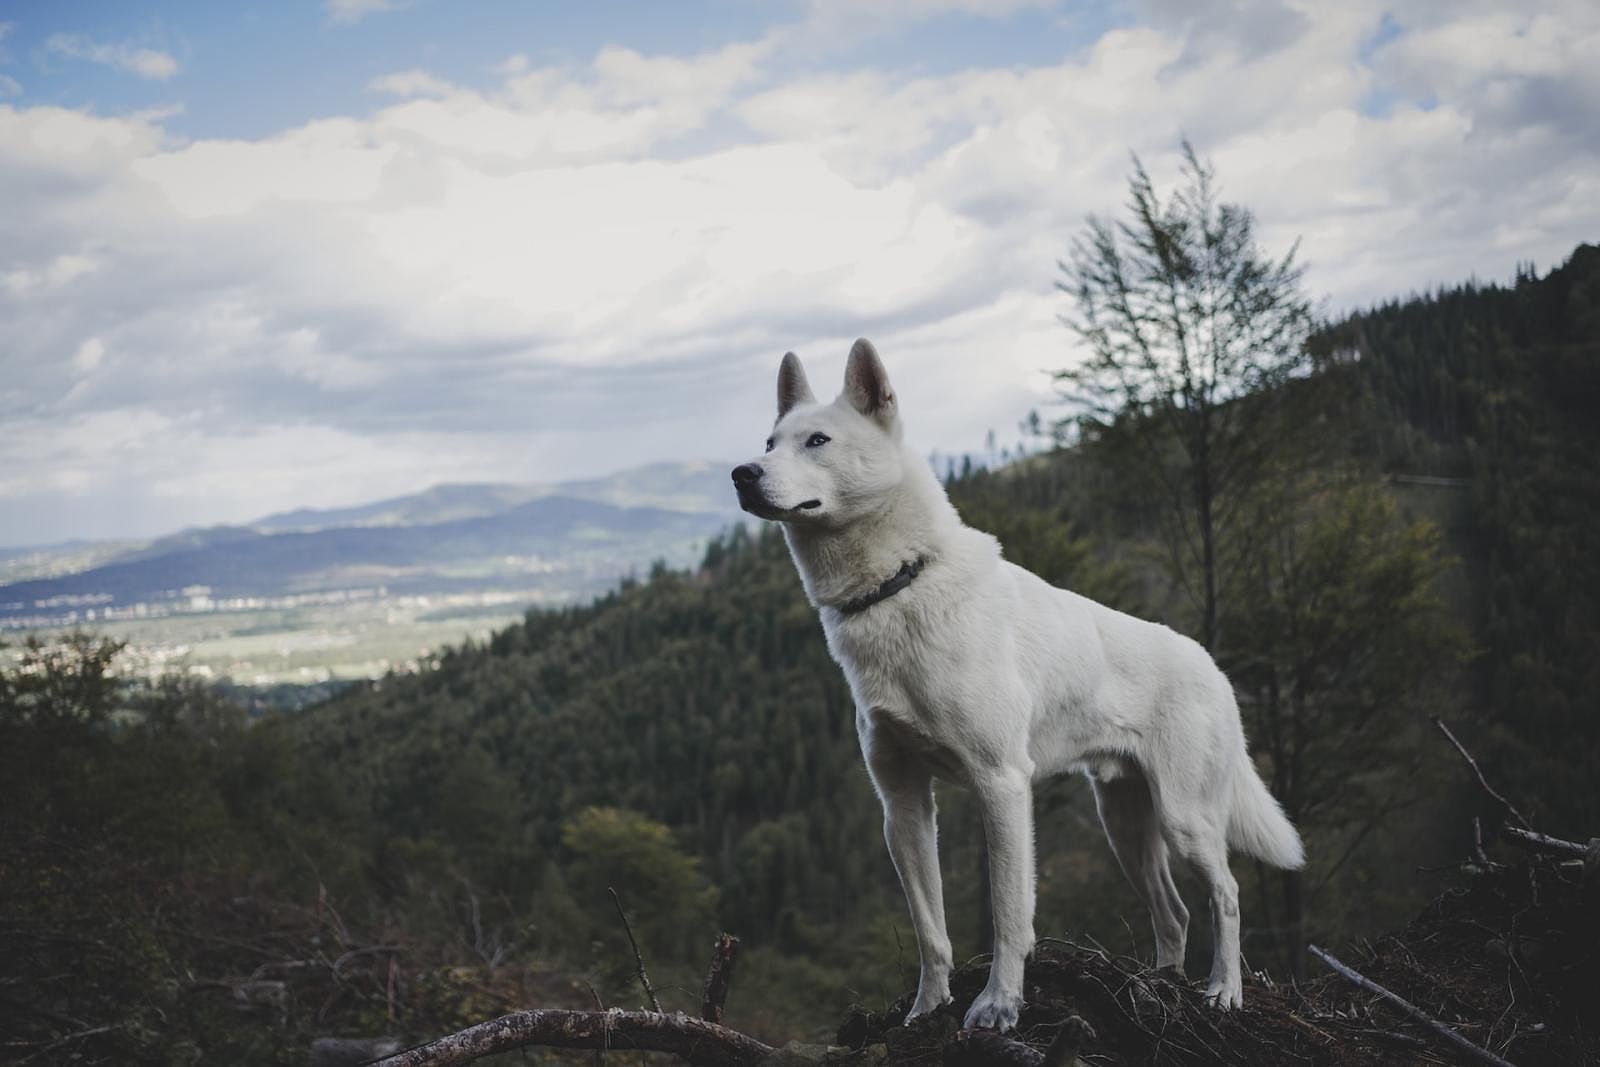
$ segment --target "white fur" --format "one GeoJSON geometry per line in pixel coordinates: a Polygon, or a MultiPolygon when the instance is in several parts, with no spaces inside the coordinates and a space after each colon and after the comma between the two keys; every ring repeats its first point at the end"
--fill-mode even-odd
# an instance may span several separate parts
{"type": "Polygon", "coordinates": [[[995,952],[988,983],[966,1014],[966,1026],[1013,1027],[1023,1001],[1023,963],[1034,943],[1035,872],[1031,786],[1035,780],[1077,769],[1089,773],[1105,830],[1120,864],[1153,917],[1159,966],[1183,966],[1188,915],[1168,867],[1172,854],[1189,863],[1206,887],[1216,939],[1207,996],[1224,1008],[1242,1004],[1237,885],[1228,867],[1229,843],[1282,868],[1304,862],[1300,840],[1250,763],[1232,688],[1204,648],[1189,638],[1063,590],[1004,560],[996,539],[963,524],[928,465],[903,444],[898,404],[875,350],[858,340],[848,360],[845,391],[830,405],[815,402],[797,358],[786,356],[779,378],[779,415],[770,452],[753,461],[760,475],[739,493],[747,511],[781,521],[797,570],[855,698],[860,745],[884,810],[886,840],[907,899],[922,959],[913,1017],[950,1000],[951,948],[945,925],[931,781],[935,776],[971,787],[979,800],[989,847],[995,952]],[[920,558],[927,564],[907,588],[859,613],[845,614],[837,606],[875,590],[906,562],[920,558]]]}

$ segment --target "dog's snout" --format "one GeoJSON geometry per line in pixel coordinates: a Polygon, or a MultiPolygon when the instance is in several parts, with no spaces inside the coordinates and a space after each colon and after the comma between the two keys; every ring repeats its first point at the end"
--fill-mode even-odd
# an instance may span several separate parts
{"type": "Polygon", "coordinates": [[[732,472],[732,478],[735,484],[742,486],[752,484],[760,479],[764,473],[761,467],[754,463],[747,463],[734,468],[732,472]]]}

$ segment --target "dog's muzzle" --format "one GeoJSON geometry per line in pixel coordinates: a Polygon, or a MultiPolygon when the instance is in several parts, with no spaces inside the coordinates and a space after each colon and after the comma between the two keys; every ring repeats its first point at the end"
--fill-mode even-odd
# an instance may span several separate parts
{"type": "Polygon", "coordinates": [[[820,499],[810,499],[792,507],[783,507],[775,504],[767,498],[760,485],[765,472],[757,463],[747,463],[733,469],[732,477],[741,507],[745,510],[762,518],[784,521],[802,513],[816,510],[821,507],[820,499]]]}
{"type": "Polygon", "coordinates": [[[759,488],[764,471],[757,463],[745,463],[733,469],[732,477],[741,508],[756,514],[768,513],[775,510],[759,488]]]}

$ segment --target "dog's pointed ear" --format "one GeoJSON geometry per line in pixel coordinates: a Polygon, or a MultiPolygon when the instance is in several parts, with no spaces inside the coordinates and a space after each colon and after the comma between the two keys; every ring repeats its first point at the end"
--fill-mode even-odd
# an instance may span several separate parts
{"type": "Polygon", "coordinates": [[[898,408],[896,396],[890,385],[886,370],[873,345],[864,338],[856,341],[851,350],[846,364],[844,391],[852,407],[862,414],[875,419],[887,426],[894,421],[898,408]]]}
{"type": "Polygon", "coordinates": [[[782,418],[792,408],[803,403],[816,403],[808,382],[802,364],[794,352],[788,352],[784,356],[779,369],[777,385],[778,417],[782,418]]]}

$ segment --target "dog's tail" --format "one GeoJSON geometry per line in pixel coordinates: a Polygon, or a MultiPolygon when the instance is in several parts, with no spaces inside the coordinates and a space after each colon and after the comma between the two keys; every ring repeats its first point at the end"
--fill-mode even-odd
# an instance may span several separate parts
{"type": "Polygon", "coordinates": [[[1304,851],[1300,836],[1262,780],[1247,755],[1241,754],[1242,758],[1234,774],[1232,802],[1227,829],[1227,838],[1230,844],[1246,853],[1282,869],[1300,869],[1304,863],[1304,851]]]}

